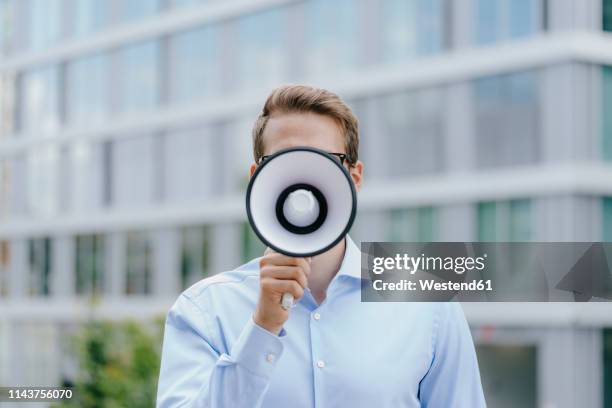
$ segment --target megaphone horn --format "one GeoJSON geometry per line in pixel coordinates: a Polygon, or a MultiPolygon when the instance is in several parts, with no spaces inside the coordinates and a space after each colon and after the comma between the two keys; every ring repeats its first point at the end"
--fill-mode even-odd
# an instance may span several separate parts
{"type": "Polygon", "coordinates": [[[356,213],[357,201],[355,188],[349,173],[339,160],[323,150],[310,147],[297,147],[281,150],[270,156],[257,168],[249,182],[246,195],[246,207],[248,220],[254,232],[265,245],[280,253],[294,257],[310,257],[327,251],[343,239],[352,226],[356,213]]]}

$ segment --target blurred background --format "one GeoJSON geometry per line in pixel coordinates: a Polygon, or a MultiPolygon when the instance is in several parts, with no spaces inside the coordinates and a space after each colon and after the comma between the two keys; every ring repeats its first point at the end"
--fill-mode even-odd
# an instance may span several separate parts
{"type": "MultiPolygon", "coordinates": [[[[106,330],[84,330],[96,321],[135,321],[145,324],[163,316],[181,291],[201,278],[235,267],[263,252],[245,220],[244,192],[252,159],[250,129],[270,89],[286,82],[302,82],[328,88],[346,98],[359,117],[362,135],[360,154],[366,174],[358,218],[351,235],[357,240],[437,241],[612,241],[612,33],[612,0],[0,0],[0,386],[74,384],[84,364],[74,337],[108,338],[106,330]]],[[[486,396],[490,407],[612,407],[612,310],[608,303],[463,304],[476,344],[486,396]]],[[[132,344],[125,340],[107,347],[128,350],[132,344]]],[[[151,338],[145,350],[159,348],[159,338],[151,338]]],[[[156,378],[155,363],[146,365],[150,378],[156,378]]]]}

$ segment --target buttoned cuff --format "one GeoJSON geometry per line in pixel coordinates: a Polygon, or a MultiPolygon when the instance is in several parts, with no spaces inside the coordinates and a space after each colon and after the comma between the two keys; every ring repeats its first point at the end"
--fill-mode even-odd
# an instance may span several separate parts
{"type": "Polygon", "coordinates": [[[278,336],[261,327],[255,323],[251,317],[242,331],[237,341],[232,348],[231,352],[232,360],[237,364],[255,374],[266,377],[270,376],[282,353],[283,349],[283,345],[281,339],[286,333],[283,328],[278,336]]]}

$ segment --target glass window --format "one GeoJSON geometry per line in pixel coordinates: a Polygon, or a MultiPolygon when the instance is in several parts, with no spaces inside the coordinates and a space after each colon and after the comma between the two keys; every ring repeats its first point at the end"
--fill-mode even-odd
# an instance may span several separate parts
{"type": "Polygon", "coordinates": [[[607,328],[603,330],[603,379],[604,401],[604,408],[612,408],[612,328],[607,328]]]}
{"type": "MultiPolygon", "coordinates": [[[[60,125],[59,100],[59,70],[55,67],[46,67],[25,73],[22,78],[21,118],[20,123],[22,132],[27,133],[29,137],[42,137],[57,130],[60,125]]],[[[57,210],[58,200],[57,191],[59,180],[59,150],[57,146],[49,145],[42,145],[28,152],[26,157],[27,169],[27,203],[29,211],[38,214],[52,214],[57,210]]]]}
{"type": "MultiPolygon", "coordinates": [[[[93,125],[101,123],[108,117],[110,103],[110,60],[108,55],[98,54],[69,63],[67,71],[67,119],[72,125],[81,126],[93,125]]],[[[73,211],[80,211],[100,207],[104,201],[105,165],[105,155],[104,144],[96,143],[85,140],[80,140],[71,146],[69,151],[71,188],[70,207],[73,211]]]]}
{"type": "Polygon", "coordinates": [[[75,251],[76,293],[80,295],[101,295],[103,291],[103,282],[105,266],[104,237],[101,235],[83,235],[75,237],[75,251]]]}
{"type": "Polygon", "coordinates": [[[538,88],[538,78],[536,72],[528,72],[506,75],[488,77],[476,80],[474,84],[476,148],[476,165],[481,168],[499,167],[503,166],[534,163],[539,159],[540,153],[539,125],[540,117],[540,108],[538,88]]]}
{"type": "Polygon", "coordinates": [[[27,154],[27,212],[33,215],[46,216],[54,215],[58,212],[60,204],[60,151],[57,146],[49,145],[41,145],[30,150],[27,154]]]}
{"type": "Polygon", "coordinates": [[[11,211],[11,206],[10,202],[13,197],[12,196],[10,191],[11,181],[11,163],[9,160],[0,161],[0,221],[6,218],[10,215],[11,211]]]}
{"type": "Polygon", "coordinates": [[[395,209],[390,211],[389,232],[389,241],[400,242],[432,242],[435,240],[436,216],[434,208],[430,207],[395,209]]]}
{"type": "Polygon", "coordinates": [[[103,121],[107,116],[109,112],[110,91],[110,61],[108,55],[102,54],[92,55],[69,63],[67,70],[67,80],[68,84],[67,95],[67,120],[73,125],[83,125],[99,123],[103,121]]]}
{"type": "Polygon", "coordinates": [[[507,23],[508,25],[508,38],[517,38],[529,36],[537,32],[542,26],[543,19],[540,15],[541,11],[541,0],[512,0],[507,3],[508,11],[507,23]]]}
{"type": "Polygon", "coordinates": [[[149,233],[145,232],[128,232],[126,239],[126,294],[149,294],[151,290],[152,258],[152,243],[149,233]]]}
{"type": "Polygon", "coordinates": [[[52,242],[50,238],[36,238],[28,241],[29,279],[29,291],[30,295],[41,296],[48,296],[50,293],[50,279],[52,260],[52,242]]]}
{"type": "MultiPolygon", "coordinates": [[[[50,66],[33,70],[25,73],[22,78],[21,118],[20,123],[21,131],[25,133],[30,137],[43,137],[58,130],[60,126],[59,77],[59,69],[55,66],[50,66]]],[[[59,147],[52,145],[41,145],[27,152],[26,158],[27,172],[26,184],[27,204],[28,211],[33,214],[50,215],[57,211],[59,202],[58,190],[59,184],[59,147]]]]}
{"type": "Polygon", "coordinates": [[[18,130],[15,121],[17,116],[18,108],[17,104],[15,102],[17,98],[16,93],[17,86],[16,75],[13,73],[0,73],[0,140],[5,139],[9,136],[13,135],[18,130]]]}
{"type": "MultiPolygon", "coordinates": [[[[534,224],[531,201],[527,199],[515,199],[515,200],[492,202],[480,202],[477,207],[477,241],[484,242],[528,242],[534,240],[534,224]]],[[[501,299],[507,298],[509,293],[521,293],[524,300],[533,300],[537,298],[538,288],[541,282],[535,282],[534,278],[540,271],[538,263],[533,261],[535,254],[532,248],[524,246],[513,247],[511,252],[502,254],[501,252],[489,260],[492,267],[485,274],[485,278],[492,278],[501,289],[499,295],[501,299]]],[[[496,252],[490,247],[489,251],[496,252]]]]}
{"type": "Polygon", "coordinates": [[[499,27],[498,20],[499,1],[478,0],[477,5],[477,20],[476,31],[477,29],[476,40],[478,44],[487,44],[495,42],[498,37],[498,31],[499,27]]]}
{"type": "Polygon", "coordinates": [[[238,69],[240,85],[250,87],[267,88],[276,85],[287,77],[287,62],[285,57],[287,53],[285,40],[287,31],[283,23],[286,19],[284,17],[284,9],[274,9],[242,18],[239,22],[239,32],[240,40],[238,69]]]}
{"type": "Polygon", "coordinates": [[[38,132],[46,133],[55,131],[60,127],[59,88],[59,69],[55,66],[50,66],[26,72],[22,77],[21,126],[22,131],[33,133],[33,136],[38,136],[38,132]]]}
{"type": "Polygon", "coordinates": [[[170,0],[171,7],[174,8],[179,8],[196,5],[214,1],[216,0],[170,0]]]}
{"type": "Polygon", "coordinates": [[[382,98],[379,105],[379,111],[382,118],[382,125],[381,134],[386,135],[386,143],[387,173],[389,177],[396,177],[432,173],[442,169],[443,140],[443,101],[439,90],[421,90],[390,95],[382,98]]]}
{"type": "Polygon", "coordinates": [[[106,0],[79,0],[73,3],[74,23],[73,34],[77,37],[82,37],[100,30],[109,24],[111,11],[109,7],[111,3],[106,0]]]}
{"type": "Polygon", "coordinates": [[[29,34],[29,39],[30,49],[36,51],[43,49],[58,42],[62,35],[62,26],[63,28],[62,15],[63,11],[62,6],[63,0],[29,0],[27,4],[27,10],[29,34]]]}
{"type": "Polygon", "coordinates": [[[179,34],[172,38],[171,47],[171,55],[172,72],[170,88],[170,100],[177,103],[188,102],[218,94],[221,89],[221,69],[220,65],[221,53],[219,29],[215,26],[209,26],[203,28],[179,34]]]}
{"type": "Polygon", "coordinates": [[[603,14],[602,12],[603,18],[602,25],[604,30],[607,31],[612,31],[612,0],[602,0],[602,8],[603,14]]]}
{"type": "Polygon", "coordinates": [[[603,203],[603,235],[602,240],[606,242],[612,242],[612,197],[606,197],[602,199],[603,203]]]}
{"type": "Polygon", "coordinates": [[[477,0],[476,9],[475,42],[479,44],[488,44],[509,39],[531,36],[544,28],[544,22],[542,0],[500,0],[496,1],[486,0],[477,0]]]}
{"type": "Polygon", "coordinates": [[[11,333],[13,339],[18,339],[18,342],[11,342],[12,354],[12,367],[19,366],[20,370],[15,376],[11,376],[11,381],[17,381],[20,385],[33,387],[37,384],[59,384],[59,370],[61,358],[58,352],[59,348],[58,337],[60,326],[56,322],[40,321],[20,321],[13,322],[11,333]]]}
{"type": "Polygon", "coordinates": [[[137,112],[151,109],[158,104],[160,91],[159,78],[159,45],[156,40],[144,42],[133,46],[124,48],[120,53],[122,69],[121,87],[118,88],[120,93],[120,104],[122,112],[137,112]]]}
{"type": "Polygon", "coordinates": [[[23,215],[27,214],[27,207],[26,203],[27,195],[27,176],[25,154],[21,154],[13,157],[0,163],[0,219],[9,217],[12,215],[23,215]]]}
{"type": "Polygon", "coordinates": [[[10,191],[11,187],[11,163],[8,159],[4,161],[0,161],[0,221],[6,218],[10,215],[12,211],[11,200],[14,199],[10,191]]]}
{"type": "Polygon", "coordinates": [[[10,258],[10,245],[8,241],[0,241],[0,297],[5,297],[8,293],[8,278],[10,258]]]}
{"type": "Polygon", "coordinates": [[[249,166],[254,162],[251,140],[251,131],[254,124],[253,119],[239,119],[231,122],[227,127],[227,134],[229,143],[227,156],[232,159],[224,161],[228,165],[229,190],[232,192],[245,192],[249,181],[249,166]]]}
{"type": "Polygon", "coordinates": [[[612,115],[609,114],[612,112],[612,66],[604,66],[602,69],[602,108],[601,113],[602,121],[603,159],[608,161],[612,161],[612,115]]]}
{"type": "Polygon", "coordinates": [[[439,52],[443,48],[444,32],[444,14],[445,0],[384,0],[382,4],[382,12],[381,35],[383,60],[392,62],[420,55],[425,55],[439,52]]]}
{"type": "Polygon", "coordinates": [[[165,136],[164,161],[166,169],[164,173],[166,178],[164,183],[166,199],[170,201],[183,202],[197,202],[210,197],[212,194],[220,192],[218,169],[225,164],[219,157],[221,147],[216,133],[210,128],[200,128],[169,133],[165,136]]]}
{"type": "Polygon", "coordinates": [[[478,232],[478,241],[485,242],[521,242],[530,241],[533,237],[533,226],[531,201],[528,199],[515,199],[515,200],[492,202],[482,202],[478,204],[477,212],[478,232]]]}
{"type": "Polygon", "coordinates": [[[476,348],[483,388],[488,406],[505,408],[514,407],[537,407],[537,347],[533,345],[478,345],[476,348]]]}
{"type": "Polygon", "coordinates": [[[181,258],[181,277],[182,287],[186,288],[198,281],[209,275],[210,271],[210,243],[211,237],[209,227],[187,227],[182,229],[181,234],[182,243],[181,258]]]}
{"type": "Polygon", "coordinates": [[[112,143],[111,166],[111,200],[114,206],[121,207],[137,207],[149,204],[153,201],[155,192],[154,187],[156,163],[155,159],[156,155],[155,140],[153,136],[140,136],[116,140],[112,143]]]}
{"type": "Polygon", "coordinates": [[[13,43],[15,39],[17,25],[16,22],[16,6],[19,2],[16,0],[0,0],[0,55],[6,55],[10,54],[15,45],[13,43]]]}
{"type": "Polygon", "coordinates": [[[360,24],[357,18],[356,2],[352,0],[314,0],[307,3],[306,28],[307,52],[304,59],[307,75],[316,77],[329,75],[331,70],[338,72],[344,72],[349,71],[357,67],[359,50],[358,31],[360,24]]]}
{"type": "Polygon", "coordinates": [[[71,167],[71,171],[69,175],[70,183],[70,189],[69,206],[72,212],[78,212],[101,208],[107,202],[105,194],[106,184],[108,181],[106,153],[105,144],[98,143],[82,140],[74,142],[71,146],[69,152],[69,158],[71,167]]]}
{"type": "Polygon", "coordinates": [[[120,6],[121,21],[131,21],[154,15],[160,11],[161,0],[123,0],[118,3],[120,6]]]}
{"type": "Polygon", "coordinates": [[[264,245],[257,236],[256,236],[248,222],[241,223],[242,247],[242,254],[241,259],[243,263],[246,263],[253,259],[263,256],[266,247],[264,245]]]}

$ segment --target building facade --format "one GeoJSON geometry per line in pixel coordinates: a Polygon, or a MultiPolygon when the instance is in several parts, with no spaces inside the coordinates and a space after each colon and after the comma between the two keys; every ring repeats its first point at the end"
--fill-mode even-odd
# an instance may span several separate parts
{"type": "MultiPolygon", "coordinates": [[[[359,117],[362,135],[360,157],[365,164],[365,182],[353,235],[356,240],[448,241],[612,241],[612,34],[612,0],[591,0],[0,0],[0,385],[57,384],[74,370],[68,362],[67,336],[80,322],[93,317],[143,319],[163,315],[181,290],[205,276],[235,267],[263,252],[245,220],[244,195],[251,155],[250,128],[269,90],[280,83],[303,82],[329,88],[348,100],[359,117]]],[[[493,407],[612,407],[612,314],[607,304],[499,304],[464,304],[476,343],[488,402],[493,407]]]]}

